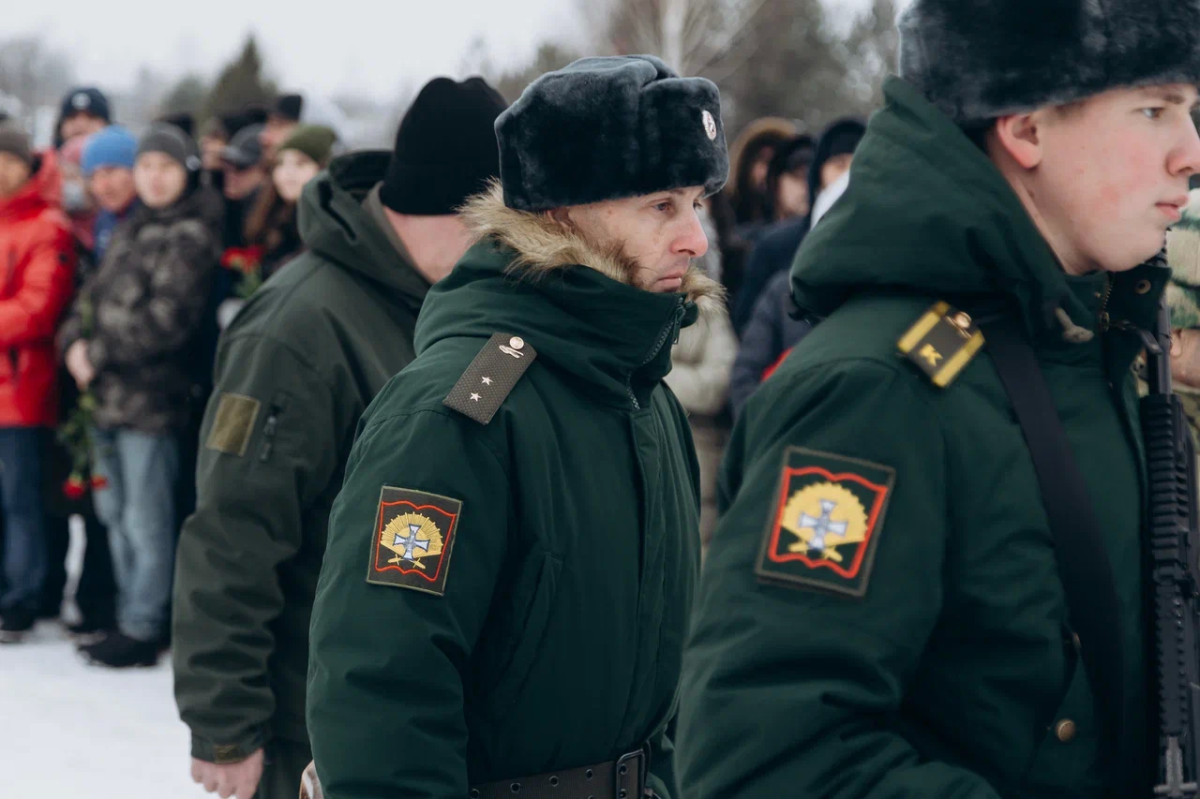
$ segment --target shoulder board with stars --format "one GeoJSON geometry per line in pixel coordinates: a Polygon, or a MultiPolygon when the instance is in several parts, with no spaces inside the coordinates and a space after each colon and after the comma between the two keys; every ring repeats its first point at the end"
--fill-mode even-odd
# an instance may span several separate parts
{"type": "Polygon", "coordinates": [[[957,310],[945,302],[937,302],[898,341],[898,353],[913,363],[939,388],[947,388],[971,361],[983,346],[985,338],[969,314],[957,310]]]}
{"type": "Polygon", "coordinates": [[[444,405],[484,425],[488,424],[509,394],[537,356],[535,349],[519,336],[496,333],[487,343],[469,366],[443,402],[444,405]]]}

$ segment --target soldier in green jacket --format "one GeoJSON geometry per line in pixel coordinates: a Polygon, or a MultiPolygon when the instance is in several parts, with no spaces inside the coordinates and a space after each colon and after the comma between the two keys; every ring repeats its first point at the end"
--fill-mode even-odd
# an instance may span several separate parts
{"type": "Polygon", "coordinates": [[[1132,362],[1144,346],[1138,330],[1151,330],[1168,270],[1152,263],[1200,165],[1200,139],[1190,116],[1200,79],[1200,3],[1156,0],[1034,2],[989,0],[914,0],[900,20],[900,76],[885,83],[885,106],[872,120],[853,165],[848,191],[804,242],[791,275],[796,304],[823,320],[748,404],[733,435],[722,475],[723,516],[708,556],[685,662],[678,745],[682,790],[689,799],[1081,799],[1150,797],[1155,745],[1142,574],[1145,470],[1132,362]],[[1057,551],[1030,452],[970,308],[1011,307],[1030,340],[1089,495],[1111,570],[1117,609],[1112,644],[1125,668],[1100,705],[1083,663],[1096,640],[1080,640],[1069,612],[1058,559],[1079,554],[1057,551]],[[1116,752],[1102,746],[1101,706],[1124,718],[1116,752]]]}
{"type": "Polygon", "coordinates": [[[472,240],[456,208],[498,172],[493,123],[506,104],[481,78],[458,83],[441,77],[424,87],[401,123],[393,152],[363,152],[338,159],[304,189],[299,212],[300,233],[308,249],[260,288],[221,338],[213,392],[202,427],[196,513],[186,521],[178,548],[173,625],[175,692],[181,717],[192,731],[192,777],[211,791],[241,799],[295,799],[310,754],[305,719],[308,631],[331,507],[338,492],[359,417],[380,388],[414,358],[413,335],[418,313],[430,286],[449,272],[472,240]]]}
{"type": "Polygon", "coordinates": [[[417,359],[382,391],[364,415],[330,524],[329,543],[313,614],[308,718],[316,769],[327,799],[484,799],[550,791],[562,799],[657,796],[676,799],[672,744],[682,652],[699,564],[698,469],[685,413],[665,384],[674,340],[718,291],[689,263],[708,249],[695,205],[724,184],[728,170],[717,88],[705,79],[679,78],[655,57],[589,58],[538,79],[497,122],[502,183],[471,202],[464,214],[480,240],[429,295],[416,331],[417,359]]]}

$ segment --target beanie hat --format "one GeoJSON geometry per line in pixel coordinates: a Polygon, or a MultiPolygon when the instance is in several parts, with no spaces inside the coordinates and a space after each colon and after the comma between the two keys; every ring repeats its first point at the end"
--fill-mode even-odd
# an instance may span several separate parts
{"type": "Polygon", "coordinates": [[[32,167],[33,161],[33,155],[29,137],[22,129],[15,124],[10,122],[0,123],[0,153],[6,153],[16,157],[28,166],[32,167]]]}
{"type": "Polygon", "coordinates": [[[254,124],[240,129],[234,135],[231,141],[223,150],[221,156],[222,160],[240,169],[245,169],[259,164],[262,160],[264,152],[260,137],[264,130],[264,126],[260,124],[254,124]]]}
{"type": "Polygon", "coordinates": [[[85,177],[90,177],[99,167],[119,167],[132,170],[136,159],[137,141],[129,131],[119,126],[110,126],[89,137],[83,153],[81,166],[85,177]]]}
{"type": "Polygon", "coordinates": [[[79,87],[71,90],[63,99],[60,114],[61,118],[66,119],[80,113],[86,113],[108,122],[111,121],[109,103],[105,95],[98,89],[94,87],[79,87]]]}
{"type": "Polygon", "coordinates": [[[275,107],[272,112],[272,116],[296,122],[300,122],[303,103],[303,97],[299,94],[288,94],[280,96],[277,100],[275,107]]]}
{"type": "Polygon", "coordinates": [[[899,74],[960,126],[1052,105],[1065,104],[1116,88],[1181,83],[1200,84],[1200,39],[1194,33],[1200,25],[1200,0],[994,0],[915,0],[900,16],[899,74]]]}
{"type": "Polygon", "coordinates": [[[138,157],[144,154],[154,152],[163,153],[174,160],[189,173],[199,170],[201,165],[197,146],[194,141],[176,126],[166,123],[155,123],[149,127],[140,140],[136,153],[138,157]]]}
{"type": "Polygon", "coordinates": [[[299,125],[292,132],[279,146],[277,152],[281,153],[287,150],[295,150],[304,154],[320,166],[324,166],[330,157],[337,137],[333,130],[324,126],[312,125],[299,125]]]}
{"type": "Polygon", "coordinates": [[[451,215],[470,196],[483,190],[487,181],[500,173],[495,125],[506,104],[500,94],[481,78],[475,77],[462,82],[436,77],[423,88],[401,121],[386,177],[379,193],[383,204],[397,213],[415,215],[451,215]]]}
{"type": "Polygon", "coordinates": [[[166,123],[176,127],[190,138],[194,138],[196,131],[196,121],[194,116],[190,113],[185,111],[176,113],[168,114],[161,117],[155,121],[166,123]]]}
{"type": "Polygon", "coordinates": [[[717,86],[705,78],[681,78],[654,56],[589,57],[536,79],[496,122],[502,186],[506,205],[519,211],[538,211],[647,194],[701,185],[709,196],[725,184],[729,167],[717,86]]]}
{"type": "Polygon", "coordinates": [[[1167,260],[1172,272],[1166,295],[1171,314],[1171,327],[1176,328],[1200,328],[1200,190],[1193,190],[1189,196],[1189,201],[1183,210],[1181,220],[1174,225],[1167,234],[1167,260]]]}

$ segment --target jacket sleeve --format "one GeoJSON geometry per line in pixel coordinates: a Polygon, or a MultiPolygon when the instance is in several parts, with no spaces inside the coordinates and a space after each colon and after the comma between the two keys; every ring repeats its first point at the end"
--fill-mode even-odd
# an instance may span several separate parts
{"type": "MultiPolygon", "coordinates": [[[[200,220],[188,220],[173,226],[167,246],[152,269],[148,289],[131,298],[132,305],[120,308],[121,313],[105,313],[105,307],[96,308],[96,329],[89,342],[88,359],[98,372],[110,365],[136,364],[161,354],[177,351],[196,331],[208,301],[210,285],[217,262],[211,231],[200,220]]],[[[106,302],[120,301],[115,298],[106,298],[106,302]]]]}
{"type": "Polygon", "coordinates": [[[69,301],[73,285],[75,262],[74,248],[70,233],[51,219],[40,218],[29,223],[33,230],[26,263],[22,270],[19,287],[13,296],[0,300],[0,347],[12,347],[36,341],[48,341],[52,339],[64,308],[69,301]]]}
{"type": "Polygon", "coordinates": [[[445,799],[468,796],[466,721],[464,717],[464,674],[484,624],[508,545],[509,479],[499,457],[483,440],[483,427],[438,407],[375,419],[363,428],[350,456],[342,492],[335,503],[311,627],[308,697],[308,726],[316,767],[328,799],[445,799]],[[446,556],[444,595],[368,582],[380,513],[381,491],[386,486],[462,502],[453,544],[446,556]]]}
{"type": "Polygon", "coordinates": [[[679,747],[683,793],[691,799],[745,799],[782,796],[819,796],[823,799],[1000,799],[998,794],[981,775],[949,763],[923,759],[894,723],[941,611],[943,586],[941,578],[950,528],[947,496],[953,495],[946,445],[937,419],[913,377],[873,362],[854,360],[822,366],[819,374],[790,375],[786,414],[793,422],[771,423],[782,411],[773,394],[755,397],[739,422],[730,459],[742,461],[740,484],[726,487],[735,497],[721,523],[708,554],[697,613],[685,658],[679,747]],[[823,592],[798,584],[766,584],[754,574],[768,522],[777,512],[784,454],[789,445],[872,462],[896,469],[887,511],[872,534],[878,536],[872,568],[863,598],[823,592]],[[768,431],[753,441],[756,424],[768,431]]]}
{"type": "Polygon", "coordinates": [[[277,567],[295,556],[306,543],[301,536],[304,513],[338,475],[339,460],[357,421],[350,408],[341,407],[325,380],[291,349],[264,337],[251,336],[226,339],[217,358],[215,387],[203,419],[197,468],[197,507],[185,523],[178,545],[173,608],[173,658],[176,700],[182,719],[192,731],[192,756],[210,762],[237,762],[264,744],[264,728],[277,707],[268,676],[268,663],[275,650],[270,624],[283,612],[285,598],[277,567]]]}
{"type": "Polygon", "coordinates": [[[676,361],[665,380],[689,414],[713,416],[719,413],[726,404],[730,383],[730,373],[737,350],[737,341],[727,316],[723,312],[700,319],[694,327],[683,330],[681,335],[696,335],[702,340],[698,361],[676,361]]]}
{"type": "Polygon", "coordinates": [[[739,416],[744,405],[761,383],[763,371],[776,362],[782,352],[783,304],[775,291],[777,281],[773,281],[762,294],[746,327],[732,369],[730,395],[730,403],[735,419],[739,416]]]}

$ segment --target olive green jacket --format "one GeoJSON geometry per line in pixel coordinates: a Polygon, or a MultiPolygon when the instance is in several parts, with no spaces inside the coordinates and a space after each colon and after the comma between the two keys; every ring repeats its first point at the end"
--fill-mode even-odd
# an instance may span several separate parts
{"type": "Polygon", "coordinates": [[[363,196],[383,178],[389,154],[381,151],[341,157],[305,188],[299,211],[300,230],[308,249],[268,281],[252,298],[221,338],[215,372],[215,388],[203,423],[197,474],[197,509],[184,525],[177,553],[173,630],[175,693],[181,717],[192,731],[192,756],[211,762],[239,761],[273,737],[306,743],[305,708],[309,620],[324,549],[330,507],[339,489],[358,419],[376,392],[414,357],[412,341],[418,311],[429,286],[404,255],[363,196]]]}

